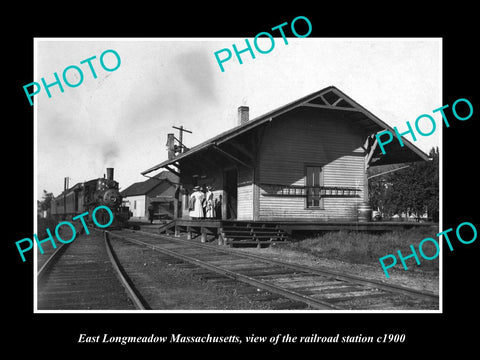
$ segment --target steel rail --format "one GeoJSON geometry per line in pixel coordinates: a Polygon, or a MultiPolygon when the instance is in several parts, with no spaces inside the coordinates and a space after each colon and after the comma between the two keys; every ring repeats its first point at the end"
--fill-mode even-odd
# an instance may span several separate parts
{"type": "Polygon", "coordinates": [[[62,243],[61,245],[57,247],[55,251],[51,254],[49,258],[37,272],[37,283],[43,280],[45,276],[46,273],[52,268],[54,264],[61,256],[65,251],[70,243],[62,243]]]}
{"type": "Polygon", "coordinates": [[[426,300],[437,302],[439,301],[439,296],[433,293],[405,287],[400,285],[392,284],[386,284],[378,280],[369,279],[365,279],[354,275],[342,273],[326,269],[321,269],[299,264],[294,264],[267,258],[260,255],[253,254],[249,254],[233,249],[223,249],[215,245],[203,243],[198,243],[188,240],[177,238],[173,238],[166,236],[143,231],[135,231],[174,242],[176,241],[190,244],[199,247],[205,247],[226,253],[234,253],[245,258],[251,258],[260,260],[264,262],[277,265],[282,266],[296,270],[325,276],[334,277],[335,279],[352,282],[390,292],[422,298],[426,300]]]}
{"type": "MultiPolygon", "coordinates": [[[[72,239],[72,241],[67,243],[61,241],[61,245],[57,247],[55,251],[51,254],[49,258],[37,272],[37,282],[41,281],[44,277],[47,272],[51,269],[54,263],[58,260],[68,247],[73,241],[72,239]]],[[[83,230],[79,230],[79,234],[81,234],[83,230]]]]}
{"type": "Polygon", "coordinates": [[[326,302],[283,288],[253,278],[249,276],[245,275],[210,264],[206,262],[193,257],[182,254],[139,240],[130,238],[123,235],[108,233],[111,235],[139,245],[144,246],[167,255],[177,258],[231,278],[257,287],[283,296],[287,298],[305,303],[316,309],[325,310],[341,310],[341,308],[326,302]]]}
{"type": "Polygon", "coordinates": [[[132,282],[124,270],[119,261],[116,255],[110,242],[109,236],[107,231],[104,231],[104,236],[107,253],[113,267],[123,287],[125,288],[127,295],[132,301],[135,307],[139,310],[147,310],[151,309],[147,302],[143,298],[135,289],[132,282]]]}

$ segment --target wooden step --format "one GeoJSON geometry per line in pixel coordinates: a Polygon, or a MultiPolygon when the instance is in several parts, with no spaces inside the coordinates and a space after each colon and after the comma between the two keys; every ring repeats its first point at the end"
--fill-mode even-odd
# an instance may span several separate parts
{"type": "Polygon", "coordinates": [[[276,243],[281,244],[285,244],[290,239],[288,234],[276,224],[268,223],[247,223],[249,222],[242,223],[236,222],[234,223],[226,223],[221,229],[222,236],[225,240],[225,244],[231,246],[255,246],[260,247],[265,246],[269,246],[276,243]]]}
{"type": "Polygon", "coordinates": [[[280,231],[258,231],[252,232],[254,231],[235,230],[231,230],[225,231],[225,229],[222,233],[226,235],[243,235],[247,236],[251,235],[260,236],[269,236],[267,235],[276,236],[280,236],[285,234],[284,232],[280,231]]]}
{"type": "Polygon", "coordinates": [[[268,229],[269,228],[278,228],[280,227],[276,224],[272,224],[252,223],[234,223],[228,224],[224,223],[222,227],[229,228],[264,228],[268,229]]]}
{"type": "Polygon", "coordinates": [[[276,228],[272,227],[268,228],[246,227],[223,227],[221,228],[227,231],[256,231],[260,232],[265,231],[284,231],[280,228],[276,228]]]}
{"type": "Polygon", "coordinates": [[[231,247],[238,246],[252,245],[255,246],[268,246],[274,244],[283,244],[286,242],[284,241],[256,241],[248,240],[238,241],[227,240],[226,245],[233,246],[231,247]]]}
{"type": "Polygon", "coordinates": [[[252,233],[252,230],[248,229],[227,229],[223,228],[222,231],[222,232],[227,233],[243,233],[247,234],[252,233]]]}
{"type": "Polygon", "coordinates": [[[227,235],[223,238],[230,239],[234,239],[232,240],[239,239],[248,239],[252,240],[259,239],[259,240],[264,239],[278,239],[285,240],[289,239],[285,236],[250,236],[232,235],[227,235]]]}

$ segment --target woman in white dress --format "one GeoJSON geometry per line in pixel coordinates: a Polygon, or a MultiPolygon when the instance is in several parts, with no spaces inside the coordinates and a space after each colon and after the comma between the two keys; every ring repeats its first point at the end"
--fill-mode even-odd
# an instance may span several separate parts
{"type": "Polygon", "coordinates": [[[205,194],[205,217],[208,218],[215,218],[214,199],[214,195],[212,191],[214,189],[210,186],[205,187],[207,190],[205,194]]]}
{"type": "Polygon", "coordinates": [[[189,200],[189,210],[190,210],[189,214],[192,219],[199,219],[204,217],[203,211],[203,207],[202,202],[204,201],[205,197],[204,193],[201,191],[199,186],[195,186],[189,200]]]}

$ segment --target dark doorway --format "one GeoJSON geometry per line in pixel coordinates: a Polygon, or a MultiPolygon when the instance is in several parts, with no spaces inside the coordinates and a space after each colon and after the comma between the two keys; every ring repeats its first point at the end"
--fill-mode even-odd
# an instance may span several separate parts
{"type": "Polygon", "coordinates": [[[236,168],[224,171],[224,184],[226,207],[226,219],[230,219],[233,220],[237,218],[237,182],[238,176],[237,169],[236,168]]]}

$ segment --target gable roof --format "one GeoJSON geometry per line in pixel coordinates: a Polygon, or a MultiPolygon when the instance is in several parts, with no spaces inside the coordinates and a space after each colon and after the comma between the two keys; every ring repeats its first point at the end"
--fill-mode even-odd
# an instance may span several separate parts
{"type": "MultiPolygon", "coordinates": [[[[387,124],[334,86],[330,86],[310,94],[296,100],[222,133],[185,151],[172,159],[164,161],[140,173],[144,175],[179,161],[205,149],[227,142],[240,135],[272,120],[276,117],[301,106],[349,112],[348,117],[352,122],[365,129],[366,132],[373,135],[382,130],[388,130],[396,137],[395,132],[392,127],[387,124]]],[[[408,152],[403,151],[400,153],[403,148],[398,145],[397,147],[389,146],[388,153],[378,163],[378,165],[411,161],[428,160],[428,156],[422,151],[405,138],[401,138],[408,152]]],[[[380,156],[378,146],[375,151],[375,155],[380,156]]]]}
{"type": "Polygon", "coordinates": [[[121,192],[121,195],[125,197],[127,196],[144,195],[146,194],[165,181],[170,182],[168,183],[174,184],[178,182],[178,177],[170,172],[168,171],[163,171],[158,174],[142,182],[137,182],[131,185],[121,192]]]}

